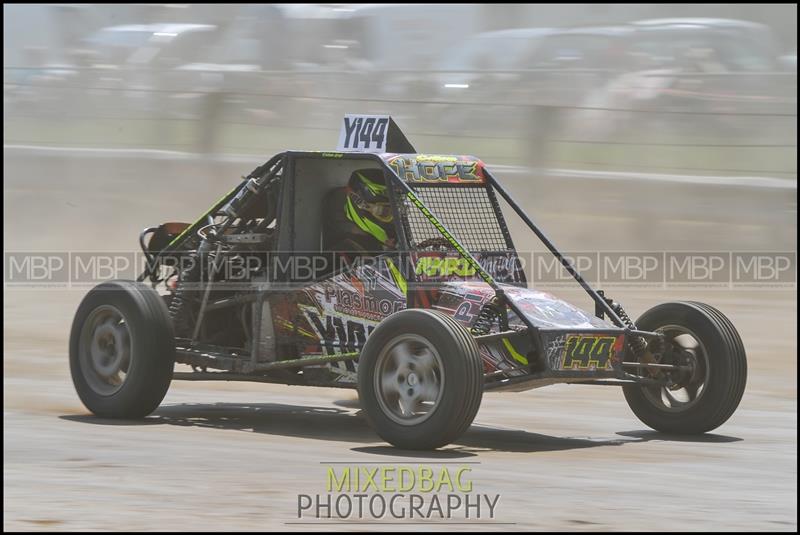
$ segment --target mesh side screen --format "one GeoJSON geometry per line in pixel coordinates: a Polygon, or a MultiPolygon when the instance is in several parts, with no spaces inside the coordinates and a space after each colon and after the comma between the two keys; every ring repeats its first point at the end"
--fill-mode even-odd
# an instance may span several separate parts
{"type": "MultiPolygon", "coordinates": [[[[470,251],[474,253],[481,251],[504,251],[512,248],[506,237],[494,211],[488,191],[483,187],[428,186],[415,188],[416,195],[457,239],[470,251]]],[[[410,246],[413,250],[419,243],[432,238],[440,238],[441,235],[420,210],[403,197],[401,212],[405,224],[410,246]]]]}

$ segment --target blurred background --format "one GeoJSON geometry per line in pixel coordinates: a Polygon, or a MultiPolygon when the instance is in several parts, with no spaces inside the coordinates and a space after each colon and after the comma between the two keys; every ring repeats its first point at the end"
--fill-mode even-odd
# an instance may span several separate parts
{"type": "MultiPolygon", "coordinates": [[[[6,181],[59,170],[64,185],[72,172],[83,186],[104,185],[134,171],[141,187],[157,179],[169,182],[158,186],[167,196],[177,186],[187,201],[211,201],[233,180],[281,149],[333,149],[343,113],[390,113],[420,152],[474,153],[493,166],[500,177],[524,188],[526,206],[542,217],[567,226],[579,215],[601,216],[614,232],[572,244],[617,248],[641,247],[658,237],[659,248],[710,247],[715,250],[793,249],[796,238],[796,5],[612,4],[467,5],[331,4],[217,5],[167,4],[125,5],[4,5],[4,153],[20,168],[7,168],[6,181]]],[[[579,225],[564,234],[571,239],[586,235],[579,225]]]]}

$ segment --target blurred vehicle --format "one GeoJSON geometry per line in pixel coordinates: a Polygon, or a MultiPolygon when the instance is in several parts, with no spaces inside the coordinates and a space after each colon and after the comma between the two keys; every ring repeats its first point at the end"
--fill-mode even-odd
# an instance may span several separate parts
{"type": "MultiPolygon", "coordinates": [[[[552,30],[547,28],[523,28],[480,33],[467,38],[464,42],[439,58],[432,66],[434,72],[430,75],[429,90],[435,98],[448,103],[439,107],[439,125],[455,133],[464,128],[463,115],[457,112],[460,106],[482,102],[502,102],[502,95],[510,87],[516,87],[520,76],[518,69],[522,68],[525,57],[529,56],[552,30]]],[[[480,124],[488,124],[500,122],[507,128],[514,123],[516,111],[508,108],[482,107],[470,116],[470,120],[480,124]]]]}
{"type": "Polygon", "coordinates": [[[481,33],[468,38],[448,54],[444,54],[434,65],[434,70],[442,72],[437,77],[437,85],[439,89],[464,90],[469,89],[474,90],[488,78],[500,82],[514,80],[514,73],[494,73],[490,71],[511,71],[522,66],[525,58],[533,52],[546,36],[555,30],[547,28],[522,28],[481,33]]]}
{"type": "Polygon", "coordinates": [[[511,97],[515,101],[544,106],[580,106],[588,94],[605,84],[618,73],[626,69],[626,47],[634,31],[630,26],[590,26],[560,30],[547,35],[531,54],[523,59],[523,68],[531,71],[522,74],[511,97]]]}
{"type": "Polygon", "coordinates": [[[217,30],[217,26],[206,24],[197,24],[162,23],[158,24],[136,24],[116,26],[104,28],[84,40],[93,57],[95,65],[113,68],[117,66],[130,65],[167,69],[176,67],[190,57],[200,57],[208,43],[210,33],[217,30]]]}
{"type": "MultiPolygon", "coordinates": [[[[544,142],[543,136],[557,137],[556,129],[575,131],[601,139],[630,129],[634,122],[641,128],[674,129],[712,136],[732,132],[725,116],[698,119],[684,113],[796,113],[796,79],[782,64],[770,29],[764,25],[745,21],[706,18],[702,19],[652,19],[614,26],[591,26],[531,32],[526,55],[511,53],[512,60],[499,51],[494,53],[495,61],[520,72],[495,81],[478,96],[481,102],[528,106],[529,114],[516,113],[517,126],[528,130],[529,143],[540,144],[544,142]],[[644,117],[613,110],[678,111],[684,114],[677,119],[661,115],[644,117]],[[653,124],[641,126],[642,118],[653,124]]],[[[470,82],[462,82],[458,87],[465,91],[470,82]]],[[[739,134],[752,135],[747,126],[739,134]]],[[[522,30],[515,30],[519,36],[525,35],[522,30]]]]}
{"type": "MultiPolygon", "coordinates": [[[[708,114],[753,113],[792,113],[796,109],[795,80],[780,64],[777,48],[769,28],[765,25],[744,21],[725,19],[658,19],[638,21],[631,24],[634,29],[626,49],[626,63],[624,71],[587,96],[584,107],[598,108],[694,112],[705,115],[675,117],[664,114],[646,117],[650,128],[661,131],[672,130],[675,135],[690,133],[697,136],[737,135],[751,138],[756,134],[750,125],[734,124],[729,116],[708,114]]],[[[602,136],[612,135],[607,129],[629,130],[634,121],[643,129],[640,118],[617,114],[614,120],[596,122],[606,126],[596,133],[602,136]]]]}
{"type": "Polygon", "coordinates": [[[473,102],[489,101],[496,96],[496,90],[516,85],[520,76],[518,69],[525,67],[525,58],[530,56],[554,30],[546,28],[522,28],[481,33],[466,39],[462,46],[458,46],[450,53],[442,55],[438,62],[434,63],[434,70],[438,72],[433,75],[436,95],[444,101],[473,102]]]}
{"type": "Polygon", "coordinates": [[[632,22],[637,31],[635,41],[632,45],[631,54],[644,58],[658,65],[682,63],[688,67],[681,59],[686,57],[686,51],[697,47],[710,47],[717,62],[703,65],[695,63],[693,67],[707,71],[731,71],[760,72],[777,70],[777,50],[771,31],[767,26],[752,22],[729,19],[711,18],[673,19],[654,19],[632,22]]]}
{"type": "Polygon", "coordinates": [[[180,86],[180,81],[169,78],[181,63],[202,58],[208,51],[217,34],[217,26],[209,24],[179,23],[159,23],[155,24],[129,24],[104,27],[81,39],[78,45],[67,52],[71,64],[65,68],[73,73],[70,83],[65,85],[63,80],[37,85],[37,93],[44,94],[55,91],[70,100],[73,112],[80,112],[89,117],[118,117],[121,109],[137,113],[141,117],[185,116],[188,112],[174,101],[167,105],[166,92],[180,86]],[[124,108],[119,105],[122,101],[126,102],[124,108]]]}
{"type": "Polygon", "coordinates": [[[347,88],[349,95],[359,94],[364,96],[375,95],[375,91],[387,98],[427,100],[436,94],[438,80],[429,73],[438,68],[439,58],[453,57],[451,52],[445,53],[457,35],[455,50],[459,50],[466,40],[479,33],[483,24],[482,7],[478,5],[430,4],[417,4],[411,10],[407,4],[365,4],[343,9],[343,21],[336,29],[342,44],[348,44],[349,66],[354,67],[355,73],[348,75],[348,79],[354,77],[364,83],[365,87],[347,88]]]}
{"type": "Polygon", "coordinates": [[[773,80],[755,74],[781,72],[776,48],[768,27],[755,23],[725,19],[653,19],[617,26],[593,26],[555,31],[545,36],[521,67],[534,71],[520,78],[518,95],[524,102],[545,105],[580,105],[585,98],[596,90],[606,91],[606,84],[613,83],[615,91],[627,91],[630,99],[657,99],[665,95],[698,98],[714,101],[723,97],[763,100],[777,95],[765,93],[773,80]],[[714,77],[705,75],[736,74],[735,78],[714,77]],[[646,80],[668,74],[671,80],[646,80]]]}
{"type": "MultiPolygon", "coordinates": [[[[765,104],[789,96],[780,93],[781,86],[773,76],[781,72],[777,50],[769,28],[757,23],[725,19],[656,19],[634,22],[635,39],[630,45],[628,53],[634,71],[657,77],[668,75],[661,90],[656,92],[635,92],[638,86],[648,88],[647,84],[630,83],[630,97],[639,99],[678,98],[683,104],[692,99],[701,99],[706,106],[734,99],[739,105],[751,102],[765,104]]],[[[663,84],[650,84],[657,87],[663,84]]]]}
{"type": "Polygon", "coordinates": [[[402,4],[364,4],[340,9],[344,22],[335,29],[340,37],[359,41],[362,56],[377,69],[384,70],[403,69],[430,70],[435,61],[453,42],[453,36],[458,34],[458,47],[464,44],[464,40],[480,32],[483,25],[483,10],[479,5],[421,4],[410,6],[402,4]]]}
{"type": "Polygon", "coordinates": [[[85,85],[104,88],[101,92],[112,98],[105,101],[112,108],[119,102],[120,92],[134,101],[134,110],[157,121],[166,118],[199,121],[199,128],[193,129],[197,151],[214,152],[217,148],[218,123],[225,117],[226,110],[233,110],[231,120],[243,120],[253,115],[270,118],[270,113],[257,98],[235,97],[240,93],[267,92],[278,78],[267,75],[267,71],[284,69],[288,66],[279,43],[285,36],[279,10],[266,6],[239,6],[229,22],[222,24],[174,23],[166,24],[136,24],[104,28],[85,39],[86,53],[93,68],[85,85]],[[230,101],[236,102],[237,106],[225,106],[230,101]]]}
{"type": "Polygon", "coordinates": [[[781,65],[787,72],[791,72],[796,74],[797,68],[797,64],[796,49],[790,53],[780,56],[779,61],[781,65]]]}
{"type": "MultiPolygon", "coordinates": [[[[562,29],[544,28],[527,28],[486,33],[469,40],[464,48],[456,47],[441,64],[442,69],[447,69],[455,57],[455,69],[463,68],[465,73],[441,73],[437,94],[447,101],[459,100],[485,103],[484,111],[496,118],[502,117],[503,131],[551,131],[556,118],[550,113],[550,109],[580,106],[591,92],[604,85],[624,67],[624,52],[628,37],[634,30],[628,26],[592,26],[562,29]],[[491,107],[492,102],[501,106],[491,107]]],[[[442,120],[446,121],[459,116],[448,108],[442,120]]],[[[451,130],[456,130],[460,126],[452,123],[451,130]]]]}

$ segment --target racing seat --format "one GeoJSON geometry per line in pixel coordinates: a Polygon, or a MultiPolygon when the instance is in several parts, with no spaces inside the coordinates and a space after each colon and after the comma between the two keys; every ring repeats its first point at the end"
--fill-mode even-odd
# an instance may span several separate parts
{"type": "Polygon", "coordinates": [[[347,187],[339,187],[331,190],[323,197],[321,209],[321,254],[325,259],[326,269],[315,273],[317,279],[325,278],[333,274],[337,267],[337,254],[346,235],[349,223],[344,214],[344,209],[347,193],[347,187]]]}

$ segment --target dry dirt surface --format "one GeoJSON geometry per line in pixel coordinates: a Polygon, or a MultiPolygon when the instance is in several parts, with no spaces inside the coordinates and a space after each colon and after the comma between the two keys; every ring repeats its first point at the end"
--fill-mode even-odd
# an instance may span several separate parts
{"type": "MultiPolygon", "coordinates": [[[[85,289],[5,288],[4,299],[4,530],[167,530],[366,529],[687,530],[797,530],[796,289],[624,290],[613,292],[634,317],[660,301],[689,298],[706,301],[728,314],[741,333],[750,361],[747,389],[737,413],[715,432],[696,437],[667,436],[649,430],[633,416],[617,387],[562,385],[517,394],[487,394],[473,426],[453,444],[437,452],[418,453],[392,449],[376,436],[360,413],[355,391],[238,383],[173,383],[159,410],[142,421],[109,421],[90,416],[77,398],[68,375],[67,344],[70,322],[85,289]],[[298,495],[325,493],[327,467],[333,462],[397,466],[470,466],[475,492],[500,495],[494,518],[458,524],[435,520],[413,524],[297,524],[298,495]]],[[[132,250],[139,228],[165,220],[191,219],[233,183],[212,177],[221,169],[195,164],[115,162],[81,159],[7,158],[4,164],[4,233],[6,250],[132,250]]],[[[756,199],[762,205],[774,204],[774,212],[738,221],[751,237],[769,235],[768,226],[796,214],[793,201],[756,199]]],[[[561,226],[557,242],[589,247],[581,228],[561,226]]],[[[710,211],[693,223],[719,236],[724,228],[710,211]]],[[[704,239],[683,218],[665,231],[704,239]]],[[[796,229],[782,230],[770,247],[787,251],[796,229]]],[[[221,170],[234,177],[250,170],[230,165],[221,170]]],[[[564,290],[563,296],[578,303],[578,293],[564,290]]],[[[687,249],[696,250],[703,244],[685,242],[687,249]]],[[[546,219],[565,217],[554,210],[546,219]]]]}

